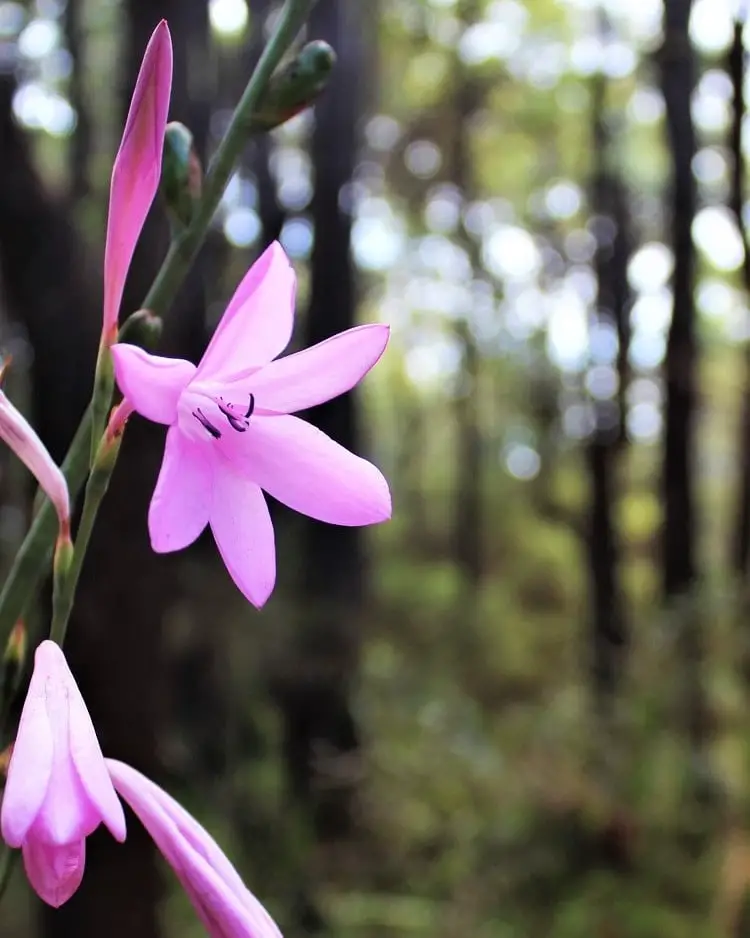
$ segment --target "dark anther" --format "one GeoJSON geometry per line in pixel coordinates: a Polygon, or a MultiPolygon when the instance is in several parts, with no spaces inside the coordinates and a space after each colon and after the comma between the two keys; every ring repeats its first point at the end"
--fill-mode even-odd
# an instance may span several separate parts
{"type": "Polygon", "coordinates": [[[221,438],[221,433],[205,416],[199,408],[191,413],[215,440],[221,438]]]}
{"type": "Polygon", "coordinates": [[[252,392],[249,396],[249,404],[248,409],[245,415],[244,414],[245,419],[249,419],[254,412],[255,404],[255,398],[252,392]]]}
{"type": "Polygon", "coordinates": [[[238,432],[245,432],[248,427],[248,423],[246,419],[240,418],[233,414],[228,405],[224,404],[221,398],[217,401],[217,405],[220,411],[227,419],[232,429],[238,432]]]}

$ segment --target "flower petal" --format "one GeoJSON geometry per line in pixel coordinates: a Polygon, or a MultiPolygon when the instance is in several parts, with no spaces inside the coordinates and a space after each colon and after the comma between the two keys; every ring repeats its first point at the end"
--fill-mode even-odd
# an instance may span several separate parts
{"type": "Polygon", "coordinates": [[[274,497],[293,509],[318,520],[339,525],[354,526],[383,522],[391,516],[391,500],[387,482],[374,465],[350,452],[312,425],[296,417],[285,416],[261,416],[251,421],[250,428],[246,433],[224,434],[216,444],[225,457],[242,473],[274,497]]]}
{"type": "Polygon", "coordinates": [[[307,349],[273,361],[252,376],[249,386],[254,394],[256,411],[286,414],[305,409],[329,400],[351,389],[372,368],[382,355],[388,341],[389,326],[373,324],[350,329],[307,349]]]}
{"type": "Polygon", "coordinates": [[[265,499],[259,487],[218,460],[215,467],[214,494],[211,510],[210,525],[220,553],[230,575],[239,589],[252,604],[259,608],[266,602],[274,587],[276,572],[274,531],[265,499]]]}
{"type": "Polygon", "coordinates": [[[213,476],[209,452],[205,446],[188,438],[176,425],[168,429],[163,461],[149,510],[148,523],[152,549],[159,554],[183,549],[193,543],[208,524],[211,501],[212,480],[213,476]]]}
{"type": "Polygon", "coordinates": [[[121,143],[114,164],[111,182],[104,269],[104,334],[114,334],[125,281],[134,250],[157,189],[160,178],[164,135],[168,112],[172,77],[172,44],[166,21],[162,20],[157,26],[148,44],[136,83],[121,143]]]}
{"type": "Polygon", "coordinates": [[[221,375],[225,381],[236,374],[250,371],[271,361],[287,346],[292,334],[296,288],[296,275],[279,242],[273,242],[256,261],[245,276],[231,300],[198,367],[196,377],[212,379],[221,375]]]}
{"type": "Polygon", "coordinates": [[[116,760],[107,760],[107,765],[116,788],[142,822],[179,878],[207,930],[217,938],[280,938],[280,932],[264,908],[245,886],[237,873],[211,836],[169,795],[134,769],[116,760]]]}
{"type": "Polygon", "coordinates": [[[195,374],[195,366],[188,361],[152,355],[134,345],[121,343],[111,346],[116,380],[122,393],[136,411],[149,420],[168,425],[174,423],[177,417],[177,403],[182,391],[195,374]]]}
{"type": "Polygon", "coordinates": [[[37,838],[31,838],[22,845],[25,871],[32,886],[43,901],[56,908],[62,905],[73,895],[80,885],[85,870],[85,838],[59,846],[45,843],[37,838]]]}
{"type": "Polygon", "coordinates": [[[122,806],[116,795],[108,773],[92,721],[80,691],[71,676],[71,682],[68,686],[69,700],[69,727],[71,756],[82,787],[96,816],[95,827],[101,820],[117,841],[122,842],[126,839],[126,823],[122,806]]]}
{"type": "MultiPolygon", "coordinates": [[[[93,831],[103,819],[117,839],[125,839],[125,824],[123,812],[108,776],[93,725],[82,697],[61,649],[54,642],[47,640],[40,644],[36,654],[34,673],[43,683],[44,704],[52,738],[53,751],[52,766],[44,800],[27,836],[60,846],[79,840],[93,831]]],[[[22,741],[24,727],[19,727],[18,742],[22,741]]]]}
{"type": "Polygon", "coordinates": [[[24,463],[37,480],[41,488],[55,507],[61,525],[69,525],[70,517],[70,508],[68,488],[64,475],[52,459],[44,445],[33,428],[2,391],[0,391],[0,436],[24,463]]]}
{"type": "Polygon", "coordinates": [[[10,847],[20,847],[40,811],[50,782],[53,762],[53,736],[47,712],[46,701],[47,671],[40,664],[44,659],[45,651],[43,642],[36,651],[35,664],[21,716],[5,785],[0,821],[3,839],[10,847]]]}

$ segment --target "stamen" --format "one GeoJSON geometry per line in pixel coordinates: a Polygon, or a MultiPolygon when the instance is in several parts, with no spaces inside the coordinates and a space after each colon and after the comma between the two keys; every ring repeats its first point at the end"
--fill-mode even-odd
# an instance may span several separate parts
{"type": "Polygon", "coordinates": [[[221,433],[205,416],[201,410],[198,408],[191,413],[215,440],[221,438],[221,433]]]}
{"type": "Polygon", "coordinates": [[[255,403],[255,398],[253,394],[250,394],[250,400],[248,409],[244,416],[241,418],[234,414],[231,408],[235,406],[224,402],[223,397],[219,397],[216,403],[220,411],[227,419],[232,429],[238,432],[245,432],[249,426],[249,419],[254,411],[255,403]]]}

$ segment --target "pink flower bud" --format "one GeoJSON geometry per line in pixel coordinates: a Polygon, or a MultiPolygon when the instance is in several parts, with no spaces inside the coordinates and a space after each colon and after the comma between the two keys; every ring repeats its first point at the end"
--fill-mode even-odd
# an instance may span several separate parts
{"type": "Polygon", "coordinates": [[[0,829],[7,845],[22,848],[26,873],[34,889],[45,902],[56,907],[65,902],[76,890],[82,878],[85,864],[85,838],[103,822],[117,840],[124,841],[126,832],[124,814],[110,779],[87,708],[60,648],[53,641],[43,641],[36,650],[34,669],[24,705],[10,762],[0,815],[0,829]]]}
{"type": "Polygon", "coordinates": [[[139,237],[158,187],[161,171],[164,137],[170,98],[172,74],[172,44],[166,21],[162,20],[157,26],[148,44],[134,90],[122,140],[114,164],[111,181],[109,209],[105,250],[104,281],[103,336],[107,344],[116,337],[118,314],[127,273],[139,237]]]}
{"type": "Polygon", "coordinates": [[[61,533],[69,537],[70,517],[70,505],[67,483],[60,469],[54,462],[33,428],[2,391],[0,391],[0,436],[22,461],[36,478],[40,486],[54,506],[59,518],[61,533]]]}

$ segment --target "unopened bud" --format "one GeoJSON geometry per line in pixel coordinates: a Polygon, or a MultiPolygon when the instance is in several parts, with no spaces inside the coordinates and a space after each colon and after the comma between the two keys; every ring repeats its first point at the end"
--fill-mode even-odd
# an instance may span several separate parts
{"type": "Polygon", "coordinates": [[[202,169],[200,160],[195,150],[191,131],[180,122],[172,122],[167,125],[165,132],[161,180],[160,187],[168,209],[174,220],[181,226],[188,226],[193,219],[195,208],[202,192],[202,169]]]}
{"type": "Polygon", "coordinates": [[[305,45],[293,59],[274,73],[258,108],[251,117],[251,128],[254,132],[268,131],[282,124],[312,104],[325,87],[336,61],[336,55],[332,47],[323,40],[315,40],[305,45]]]}
{"type": "Polygon", "coordinates": [[[133,313],[126,319],[121,328],[118,337],[118,342],[134,344],[149,350],[155,349],[160,339],[163,325],[161,318],[144,308],[133,313]]]}
{"type": "Polygon", "coordinates": [[[110,443],[115,439],[121,437],[123,433],[128,420],[133,411],[132,405],[124,398],[117,406],[112,409],[105,432],[105,437],[110,443]]]}
{"type": "Polygon", "coordinates": [[[57,513],[61,530],[70,523],[70,503],[67,483],[61,470],[54,462],[33,428],[2,391],[0,391],[0,437],[24,463],[35,477],[40,487],[51,501],[57,513]]]}

